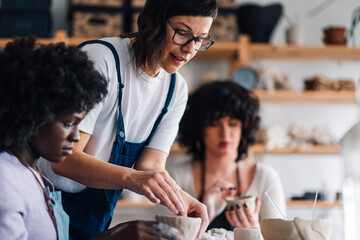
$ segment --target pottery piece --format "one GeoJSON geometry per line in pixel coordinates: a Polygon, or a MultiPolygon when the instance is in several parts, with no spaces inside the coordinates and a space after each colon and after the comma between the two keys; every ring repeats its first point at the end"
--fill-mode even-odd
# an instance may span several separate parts
{"type": "Polygon", "coordinates": [[[305,43],[305,29],[301,27],[293,26],[295,27],[291,27],[287,29],[286,30],[286,40],[287,44],[302,45],[306,44],[305,43]]]}
{"type": "Polygon", "coordinates": [[[245,203],[246,203],[251,212],[253,212],[255,211],[256,201],[256,197],[254,196],[243,196],[239,197],[239,196],[237,197],[228,197],[226,198],[227,204],[228,206],[232,206],[236,209],[238,203],[242,208],[245,203]]]}
{"type": "Polygon", "coordinates": [[[261,228],[261,232],[265,240],[329,240],[331,236],[332,232],[332,220],[328,219],[306,220],[295,217],[294,220],[272,219],[266,219],[262,220],[260,224],[261,228]]]}
{"type": "Polygon", "coordinates": [[[157,222],[163,223],[175,228],[178,230],[178,234],[182,237],[183,240],[195,240],[199,232],[201,224],[201,218],[196,218],[183,216],[169,215],[156,215],[155,218],[157,222]]]}
{"type": "Polygon", "coordinates": [[[234,231],[234,240],[262,240],[262,236],[259,228],[235,228],[234,231]]]}
{"type": "Polygon", "coordinates": [[[324,30],[324,38],[323,40],[325,44],[339,44],[341,45],[346,44],[346,28],[344,27],[329,27],[325,29],[324,30]]]}

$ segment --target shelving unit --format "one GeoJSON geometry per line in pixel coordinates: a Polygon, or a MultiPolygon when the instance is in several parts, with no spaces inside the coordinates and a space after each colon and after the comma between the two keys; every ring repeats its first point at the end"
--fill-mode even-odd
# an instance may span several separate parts
{"type": "MultiPolygon", "coordinates": [[[[340,147],[337,145],[308,145],[293,147],[288,147],[278,148],[278,147],[271,150],[268,150],[264,144],[254,144],[256,145],[250,147],[250,151],[251,151],[255,154],[339,154],[340,152],[340,147]]],[[[183,153],[186,151],[176,143],[171,147],[171,153],[175,154],[178,153],[183,153]]]]}
{"type": "Polygon", "coordinates": [[[298,92],[287,90],[278,90],[273,92],[269,91],[255,90],[255,94],[259,97],[259,99],[262,103],[266,102],[279,103],[315,103],[338,104],[342,104],[347,103],[354,104],[356,103],[355,92],[351,91],[304,91],[298,92]]]}

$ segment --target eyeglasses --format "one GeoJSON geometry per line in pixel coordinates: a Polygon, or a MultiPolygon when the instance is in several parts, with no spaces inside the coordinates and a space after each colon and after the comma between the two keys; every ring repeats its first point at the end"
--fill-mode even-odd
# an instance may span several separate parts
{"type": "Polygon", "coordinates": [[[169,21],[171,20],[167,20],[168,23],[174,31],[175,31],[172,39],[175,44],[182,46],[184,46],[188,44],[193,41],[195,42],[195,50],[198,51],[204,51],[210,47],[215,42],[208,34],[207,38],[200,37],[196,37],[189,32],[185,30],[177,28],[169,21]]]}

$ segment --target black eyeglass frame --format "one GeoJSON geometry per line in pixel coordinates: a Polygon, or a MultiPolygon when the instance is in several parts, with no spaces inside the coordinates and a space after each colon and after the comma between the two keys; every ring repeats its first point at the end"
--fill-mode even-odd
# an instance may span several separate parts
{"type": "MultiPolygon", "coordinates": [[[[208,37],[204,38],[205,37],[196,37],[191,33],[183,29],[177,28],[169,21],[171,20],[167,20],[167,22],[174,31],[175,31],[173,36],[172,39],[174,43],[181,46],[185,46],[190,43],[190,42],[195,41],[195,43],[202,39],[208,41],[210,41],[210,43],[206,48],[202,50],[198,49],[194,49],[197,51],[201,52],[206,50],[212,46],[215,42],[211,37],[209,34],[208,37]],[[181,31],[182,32],[184,32],[192,36],[193,37],[186,42],[187,43],[182,44],[176,43],[174,39],[176,34],[181,31]]],[[[201,46],[200,47],[201,49],[201,46]]]]}

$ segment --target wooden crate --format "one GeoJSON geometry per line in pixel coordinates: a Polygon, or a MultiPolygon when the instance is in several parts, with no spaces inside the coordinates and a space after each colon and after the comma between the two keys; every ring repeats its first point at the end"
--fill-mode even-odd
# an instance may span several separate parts
{"type": "Polygon", "coordinates": [[[140,13],[141,12],[133,12],[131,20],[131,26],[132,26],[131,30],[132,32],[136,32],[138,31],[137,20],[140,13]]]}
{"type": "Polygon", "coordinates": [[[105,37],[118,36],[123,33],[124,25],[123,13],[119,12],[101,12],[74,11],[72,14],[72,21],[71,25],[72,33],[72,37],[79,38],[98,38],[105,37]]]}
{"type": "Polygon", "coordinates": [[[146,2],[146,0],[131,0],[131,6],[134,7],[144,7],[144,6],[146,2]]]}
{"type": "Polygon", "coordinates": [[[71,0],[71,4],[74,5],[91,6],[96,6],[117,7],[121,7],[124,5],[124,1],[126,0],[71,0]]]}
{"type": "Polygon", "coordinates": [[[236,14],[234,10],[230,10],[222,11],[219,8],[219,13],[210,30],[210,35],[215,41],[228,42],[233,42],[238,40],[238,34],[237,19],[236,14]]]}
{"type": "Polygon", "coordinates": [[[234,0],[217,0],[217,3],[218,7],[235,7],[235,5],[234,0]]]}

